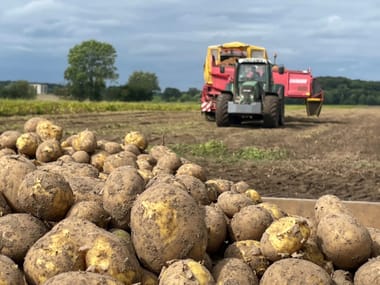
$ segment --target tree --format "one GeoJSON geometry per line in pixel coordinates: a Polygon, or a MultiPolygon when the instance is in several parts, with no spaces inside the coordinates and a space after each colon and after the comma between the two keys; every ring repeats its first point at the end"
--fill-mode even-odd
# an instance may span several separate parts
{"type": "Polygon", "coordinates": [[[147,101],[152,100],[153,94],[160,91],[160,86],[159,88],[158,80],[156,74],[148,72],[139,71],[135,71],[129,78],[127,83],[128,89],[128,101],[147,101]]]}
{"type": "Polygon", "coordinates": [[[16,81],[9,83],[10,84],[4,86],[1,91],[0,97],[12,99],[32,99],[36,98],[36,90],[30,85],[28,81],[22,80],[18,80],[20,81],[16,81]]]}
{"type": "Polygon", "coordinates": [[[102,93],[106,87],[106,80],[116,80],[118,77],[117,70],[115,66],[116,52],[113,46],[107,43],[90,40],[77,45],[70,49],[68,57],[68,61],[69,65],[64,74],[65,79],[69,81],[69,89],[72,97],[79,100],[83,100],[87,99],[94,100],[102,100],[102,93]]]}
{"type": "Polygon", "coordinates": [[[180,98],[182,94],[180,90],[176,88],[168,87],[167,87],[162,94],[162,99],[165,101],[178,101],[180,98]]]}

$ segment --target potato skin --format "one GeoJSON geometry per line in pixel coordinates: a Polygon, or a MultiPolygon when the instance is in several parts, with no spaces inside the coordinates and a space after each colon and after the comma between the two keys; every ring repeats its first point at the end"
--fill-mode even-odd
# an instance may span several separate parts
{"type": "Polygon", "coordinates": [[[54,139],[44,140],[41,144],[39,144],[36,150],[36,159],[41,162],[47,162],[56,161],[63,154],[59,141],[54,139]]]}
{"type": "Polygon", "coordinates": [[[80,132],[75,136],[73,138],[71,144],[75,151],[84,151],[90,154],[94,152],[97,146],[97,138],[95,133],[91,131],[87,130],[85,130],[80,132]]]}
{"type": "Polygon", "coordinates": [[[125,285],[125,283],[114,278],[112,276],[96,273],[84,271],[70,271],[68,272],[64,272],[54,276],[50,278],[43,284],[46,285],[72,285],[76,284],[91,285],[125,285]]]}
{"type": "Polygon", "coordinates": [[[3,194],[2,193],[1,191],[0,194],[0,217],[4,216],[11,213],[12,211],[7,202],[3,194]]]}
{"type": "Polygon", "coordinates": [[[23,273],[18,267],[16,263],[10,258],[4,255],[0,255],[0,284],[8,285],[27,285],[24,274],[23,273]]]}
{"type": "Polygon", "coordinates": [[[14,261],[18,263],[22,262],[25,256],[28,249],[41,237],[45,234],[48,230],[44,223],[35,217],[29,214],[21,213],[14,213],[0,217],[0,233],[1,241],[0,254],[6,255],[14,261]]]}
{"type": "Polygon", "coordinates": [[[207,253],[214,253],[218,251],[221,247],[226,239],[227,235],[227,225],[226,218],[222,210],[215,205],[207,205],[204,207],[205,213],[205,221],[208,232],[207,253]]]}
{"type": "Polygon", "coordinates": [[[16,144],[17,138],[22,134],[18,131],[8,130],[0,134],[0,149],[7,148],[13,149],[16,150],[16,144]]]}
{"type": "Polygon", "coordinates": [[[42,219],[50,221],[58,221],[65,217],[67,212],[74,202],[74,196],[71,188],[69,184],[62,175],[55,173],[51,173],[37,169],[27,174],[23,180],[18,190],[17,197],[17,210],[29,213],[42,219]]]}
{"type": "Polygon", "coordinates": [[[168,260],[177,259],[191,258],[197,261],[202,260],[205,254],[207,245],[207,232],[203,214],[194,199],[184,190],[174,185],[163,183],[158,183],[146,189],[143,193],[139,195],[133,205],[131,213],[131,226],[132,240],[139,258],[143,265],[153,272],[158,273],[168,260]]]}
{"type": "Polygon", "coordinates": [[[359,267],[359,269],[355,272],[354,279],[354,284],[357,285],[370,285],[379,284],[380,278],[380,259],[379,257],[377,258],[371,259],[359,267]]]}
{"type": "Polygon", "coordinates": [[[103,205],[96,201],[81,201],[76,203],[75,203],[70,209],[67,214],[66,217],[74,217],[82,219],[86,219],[93,223],[102,228],[106,228],[109,222],[110,218],[109,214],[104,210],[103,205]]]}
{"type": "Polygon", "coordinates": [[[255,273],[251,269],[243,260],[236,258],[224,258],[219,261],[213,268],[212,273],[217,284],[243,284],[258,285],[259,283],[258,279],[255,273]]]}
{"type": "Polygon", "coordinates": [[[328,214],[321,219],[318,225],[317,232],[317,242],[322,251],[326,256],[338,269],[351,270],[355,269],[368,260],[371,254],[372,241],[368,230],[350,215],[342,214],[328,214]]]}
{"type": "Polygon", "coordinates": [[[286,258],[277,261],[270,265],[264,273],[260,281],[260,285],[280,285],[284,284],[301,285],[333,285],[332,279],[329,275],[324,269],[313,263],[309,261],[300,259],[292,258],[286,258]]]}
{"type": "Polygon", "coordinates": [[[250,205],[254,205],[254,203],[250,198],[245,195],[244,194],[231,191],[227,191],[222,193],[218,196],[217,202],[218,206],[223,210],[227,217],[232,218],[234,214],[238,212],[243,208],[250,205]]]}

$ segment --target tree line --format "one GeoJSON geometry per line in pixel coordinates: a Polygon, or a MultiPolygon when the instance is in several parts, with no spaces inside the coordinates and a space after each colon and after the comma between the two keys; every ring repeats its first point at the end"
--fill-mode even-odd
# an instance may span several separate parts
{"type": "MultiPolygon", "coordinates": [[[[48,84],[48,92],[66,99],[100,101],[165,101],[169,102],[200,101],[200,89],[195,87],[182,91],[174,87],[168,87],[161,91],[158,78],[155,73],[140,71],[133,72],[125,84],[119,85],[114,84],[119,77],[115,64],[117,54],[113,46],[107,43],[90,40],[76,45],[68,51],[68,66],[64,73],[65,84],[48,84]]],[[[325,104],[339,104],[352,105],[356,104],[367,105],[380,105],[380,81],[372,81],[354,80],[343,77],[326,77],[316,77],[325,92],[325,104]]],[[[18,99],[36,99],[36,90],[26,81],[0,81],[0,98],[18,99]]],[[[287,103],[303,103],[303,101],[291,99],[287,103]]]]}

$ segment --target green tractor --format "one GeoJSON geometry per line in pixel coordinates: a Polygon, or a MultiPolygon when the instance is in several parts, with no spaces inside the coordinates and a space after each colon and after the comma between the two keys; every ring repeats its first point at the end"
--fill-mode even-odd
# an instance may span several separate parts
{"type": "MultiPolygon", "coordinates": [[[[216,100],[216,106],[215,119],[218,127],[228,126],[231,124],[238,124],[244,121],[262,121],[265,128],[275,128],[284,124],[285,113],[284,102],[284,85],[273,84],[272,65],[268,60],[261,58],[243,58],[236,61],[234,77],[228,85],[226,90],[219,95],[216,100]]],[[[284,72],[282,65],[279,69],[280,74],[284,72]]],[[[224,73],[224,67],[222,65],[219,72],[224,73]]]]}

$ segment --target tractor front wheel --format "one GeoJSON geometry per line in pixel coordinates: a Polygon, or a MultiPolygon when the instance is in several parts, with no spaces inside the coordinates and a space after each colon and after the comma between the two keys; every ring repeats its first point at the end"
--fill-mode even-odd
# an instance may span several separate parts
{"type": "Polygon", "coordinates": [[[278,97],[274,96],[267,95],[264,97],[263,108],[263,126],[266,128],[276,128],[279,126],[280,108],[280,101],[278,97]]]}
{"type": "Polygon", "coordinates": [[[229,126],[230,122],[229,121],[228,106],[228,102],[232,100],[232,95],[227,93],[221,93],[217,98],[216,103],[216,107],[215,118],[217,126],[220,127],[229,126]]]}

